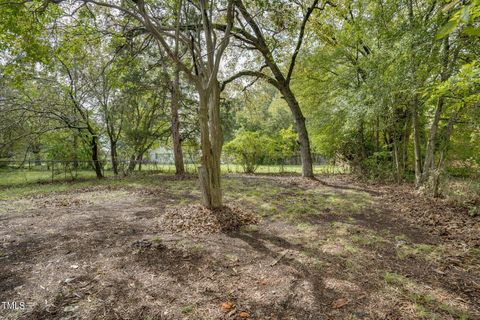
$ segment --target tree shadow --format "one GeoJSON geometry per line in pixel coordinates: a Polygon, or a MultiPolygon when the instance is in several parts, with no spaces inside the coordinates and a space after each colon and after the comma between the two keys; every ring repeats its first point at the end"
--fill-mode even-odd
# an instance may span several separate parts
{"type": "MultiPolygon", "coordinates": [[[[243,241],[256,251],[272,258],[274,262],[269,266],[281,265],[290,267],[297,271],[301,279],[307,280],[311,285],[315,302],[315,306],[313,310],[302,310],[303,315],[308,319],[315,315],[315,319],[322,319],[324,312],[330,303],[334,298],[339,297],[338,293],[332,290],[327,289],[324,284],[323,279],[324,274],[319,270],[310,267],[293,258],[286,257],[273,251],[264,244],[264,241],[269,242],[285,250],[293,250],[299,252],[307,249],[301,244],[294,244],[281,237],[261,232],[254,232],[250,234],[239,232],[232,232],[227,234],[229,237],[239,239],[243,241]]],[[[286,308],[279,315],[280,319],[285,316],[286,308]]],[[[294,297],[292,296],[284,303],[289,304],[294,297]]],[[[324,255],[320,252],[316,252],[320,258],[324,255]]],[[[296,284],[291,285],[296,287],[296,284]]]]}

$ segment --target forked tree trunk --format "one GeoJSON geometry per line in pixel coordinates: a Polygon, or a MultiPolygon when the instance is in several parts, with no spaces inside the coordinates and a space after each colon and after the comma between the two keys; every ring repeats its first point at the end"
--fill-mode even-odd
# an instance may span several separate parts
{"type": "Polygon", "coordinates": [[[210,88],[205,90],[199,89],[200,102],[199,111],[199,120],[201,136],[201,151],[202,149],[201,165],[199,168],[199,179],[202,198],[204,206],[210,209],[214,209],[222,207],[223,203],[222,201],[220,161],[221,153],[223,142],[223,138],[220,120],[220,87],[217,80],[210,88]]]}
{"type": "Polygon", "coordinates": [[[284,86],[280,89],[293,115],[300,145],[300,149],[302,166],[302,177],[312,178],[314,177],[313,168],[313,163],[311,154],[310,143],[308,134],[305,122],[305,118],[302,113],[299,105],[293,93],[288,86],[284,86]]]}

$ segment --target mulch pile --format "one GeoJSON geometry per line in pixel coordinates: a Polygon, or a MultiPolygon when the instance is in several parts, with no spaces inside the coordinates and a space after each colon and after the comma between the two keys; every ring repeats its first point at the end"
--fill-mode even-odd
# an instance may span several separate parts
{"type": "Polygon", "coordinates": [[[257,220],[254,213],[245,211],[242,208],[226,206],[220,209],[210,210],[200,205],[185,205],[187,206],[174,207],[168,208],[160,218],[160,226],[165,229],[174,232],[182,232],[190,234],[209,234],[213,233],[233,231],[238,229],[242,226],[252,224],[256,224],[257,220]]]}

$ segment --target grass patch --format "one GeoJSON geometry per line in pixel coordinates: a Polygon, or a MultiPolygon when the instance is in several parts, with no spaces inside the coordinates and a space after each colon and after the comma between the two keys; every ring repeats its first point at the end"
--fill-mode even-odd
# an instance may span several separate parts
{"type": "Polygon", "coordinates": [[[480,248],[470,248],[468,252],[468,254],[476,259],[480,259],[480,248]]]}
{"type": "Polygon", "coordinates": [[[255,233],[259,231],[259,229],[258,225],[243,225],[245,226],[241,226],[240,230],[243,232],[248,233],[255,233]]]}
{"type": "Polygon", "coordinates": [[[394,238],[396,242],[408,242],[409,240],[409,239],[406,235],[402,234],[403,235],[396,235],[394,238]]]}
{"type": "Polygon", "coordinates": [[[181,310],[182,314],[191,314],[194,310],[194,306],[183,306],[181,310]]]}
{"type": "Polygon", "coordinates": [[[430,287],[424,288],[419,285],[410,279],[403,276],[403,275],[393,272],[385,272],[384,277],[385,283],[390,287],[395,289],[399,293],[401,298],[407,301],[415,306],[416,317],[417,316],[421,318],[438,319],[443,318],[445,312],[447,313],[452,317],[465,320],[470,319],[468,313],[457,306],[451,305],[450,302],[443,301],[447,298],[439,297],[430,287]]]}
{"type": "Polygon", "coordinates": [[[300,223],[296,225],[296,228],[300,231],[305,231],[309,230],[312,226],[311,224],[307,223],[300,223]]]}
{"type": "Polygon", "coordinates": [[[370,246],[377,246],[386,241],[381,237],[377,235],[372,232],[364,231],[361,232],[363,233],[358,233],[351,236],[351,240],[356,243],[361,245],[370,246]]]}
{"type": "Polygon", "coordinates": [[[397,273],[386,272],[384,275],[384,279],[387,284],[398,286],[403,285],[401,284],[406,283],[407,279],[401,275],[397,273]]]}
{"type": "Polygon", "coordinates": [[[418,257],[422,258],[426,260],[434,261],[438,261],[443,255],[444,251],[443,247],[439,246],[432,245],[426,244],[416,244],[410,245],[406,243],[402,243],[396,247],[396,253],[398,258],[402,260],[411,257],[418,257]]]}

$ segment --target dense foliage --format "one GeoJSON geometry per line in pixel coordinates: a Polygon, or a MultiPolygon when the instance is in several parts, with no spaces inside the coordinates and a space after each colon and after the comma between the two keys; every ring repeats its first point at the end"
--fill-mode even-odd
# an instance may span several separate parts
{"type": "MultiPolygon", "coordinates": [[[[175,158],[182,157],[181,145],[188,146],[190,153],[207,153],[206,143],[220,149],[225,141],[224,155],[239,163],[251,174],[259,164],[284,164],[289,159],[301,154],[305,175],[309,176],[308,160],[312,151],[331,161],[344,161],[364,177],[400,181],[414,179],[417,186],[438,195],[442,176],[447,172],[477,177],[480,164],[480,1],[335,1],[199,1],[200,6],[179,0],[143,2],[38,1],[1,3],[0,8],[0,158],[4,160],[48,160],[88,161],[100,177],[104,160],[108,159],[114,172],[135,170],[136,164],[143,161],[150,150],[161,145],[175,150],[175,158]],[[215,96],[221,88],[220,119],[223,139],[218,138],[217,116],[209,110],[209,122],[202,123],[202,105],[212,108],[216,102],[201,101],[208,95],[215,96]],[[203,47],[227,33],[232,35],[219,42],[223,48],[209,58],[202,56],[203,47]],[[206,124],[217,131],[208,142],[202,129],[206,124]],[[201,19],[212,22],[211,29],[207,29],[201,19]],[[198,12],[200,7],[208,9],[208,16],[198,12]],[[130,162],[124,169],[122,159],[130,162]],[[155,27],[148,19],[157,19],[155,27]]],[[[176,162],[178,174],[183,172],[183,163],[176,162]]]]}

